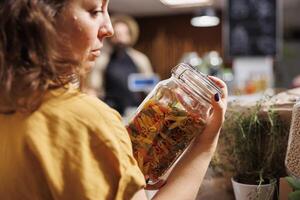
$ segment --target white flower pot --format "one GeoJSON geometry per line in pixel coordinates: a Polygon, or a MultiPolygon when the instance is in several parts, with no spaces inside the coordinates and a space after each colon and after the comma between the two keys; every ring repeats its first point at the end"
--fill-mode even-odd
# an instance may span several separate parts
{"type": "Polygon", "coordinates": [[[275,180],[273,183],[260,185],[256,185],[244,184],[236,182],[232,177],[231,179],[232,183],[235,197],[236,200],[272,200],[273,198],[274,193],[276,185],[276,184],[275,180]]]}

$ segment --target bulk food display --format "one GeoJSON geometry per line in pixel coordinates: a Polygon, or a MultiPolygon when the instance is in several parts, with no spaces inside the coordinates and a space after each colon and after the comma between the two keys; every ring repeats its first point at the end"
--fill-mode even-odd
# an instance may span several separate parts
{"type": "Polygon", "coordinates": [[[173,69],[171,78],[160,82],[141,104],[127,127],[133,146],[134,155],[139,165],[145,176],[149,177],[149,184],[154,183],[167,171],[188,146],[196,135],[202,133],[206,125],[206,122],[210,114],[211,107],[210,100],[213,95],[218,93],[222,96],[221,91],[208,77],[187,64],[180,64],[173,69]]]}
{"type": "Polygon", "coordinates": [[[289,139],[286,157],[285,163],[287,170],[288,174],[299,180],[300,180],[300,101],[297,101],[299,102],[295,104],[293,108],[292,121],[290,131],[289,139]]]}

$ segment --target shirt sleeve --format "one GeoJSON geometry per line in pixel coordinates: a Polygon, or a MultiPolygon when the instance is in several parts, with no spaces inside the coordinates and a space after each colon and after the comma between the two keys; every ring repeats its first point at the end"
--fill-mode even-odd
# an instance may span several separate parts
{"type": "Polygon", "coordinates": [[[114,148],[116,154],[120,161],[120,165],[121,177],[119,181],[119,189],[116,198],[122,200],[131,199],[134,194],[139,190],[145,186],[145,181],[144,176],[139,168],[136,160],[133,155],[132,149],[132,145],[128,133],[126,129],[121,121],[121,116],[115,110],[109,109],[109,115],[104,119],[106,120],[105,124],[110,124],[108,133],[116,133],[112,136],[116,138],[112,141],[118,141],[118,143],[114,144],[114,148]]]}
{"type": "Polygon", "coordinates": [[[42,126],[34,125],[39,128],[31,131],[29,142],[29,147],[39,162],[42,170],[46,177],[47,182],[54,199],[97,199],[128,200],[140,189],[145,185],[144,177],[135,160],[132,153],[131,141],[126,130],[123,126],[117,113],[108,107],[101,107],[101,113],[98,108],[88,107],[83,107],[84,113],[76,113],[77,117],[71,117],[63,113],[41,117],[38,123],[45,124],[49,126],[42,126]],[[42,120],[48,120],[52,121],[41,123],[42,120]]]}

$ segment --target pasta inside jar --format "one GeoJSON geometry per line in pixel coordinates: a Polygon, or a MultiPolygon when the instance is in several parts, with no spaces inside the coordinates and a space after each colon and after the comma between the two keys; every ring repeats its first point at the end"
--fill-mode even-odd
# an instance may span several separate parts
{"type": "Polygon", "coordinates": [[[172,77],[159,83],[143,102],[138,109],[134,117],[126,127],[133,145],[133,153],[143,174],[153,183],[159,180],[175,162],[189,145],[195,136],[202,133],[206,126],[206,122],[209,116],[211,108],[210,99],[212,95],[218,92],[221,94],[220,89],[204,75],[202,75],[189,66],[182,64],[174,68],[172,77]]]}

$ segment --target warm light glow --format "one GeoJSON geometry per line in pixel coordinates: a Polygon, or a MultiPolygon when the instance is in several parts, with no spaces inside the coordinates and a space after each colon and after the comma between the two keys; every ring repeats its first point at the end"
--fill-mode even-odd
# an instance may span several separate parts
{"type": "Polygon", "coordinates": [[[207,5],[212,3],[211,0],[159,0],[164,4],[170,6],[192,6],[205,5],[203,4],[207,5]]]}
{"type": "Polygon", "coordinates": [[[216,26],[218,25],[220,21],[218,17],[214,16],[196,16],[198,17],[193,17],[191,20],[191,24],[196,27],[209,27],[216,26]]]}

